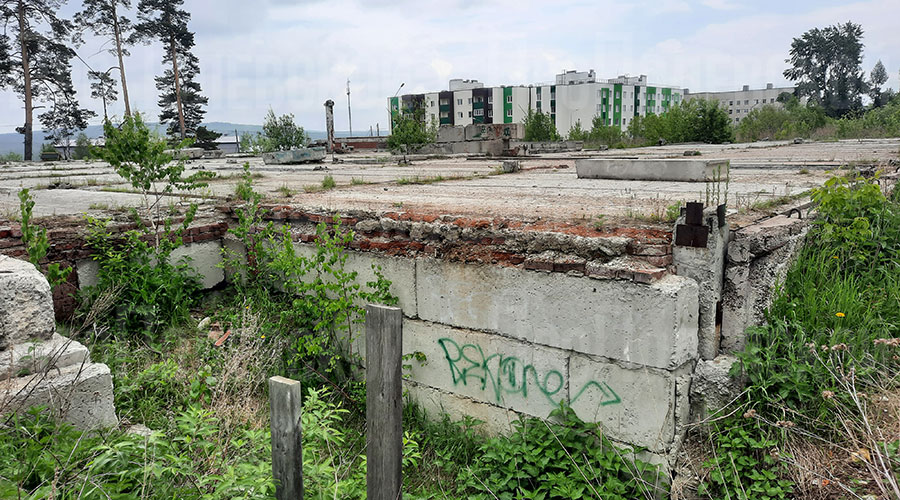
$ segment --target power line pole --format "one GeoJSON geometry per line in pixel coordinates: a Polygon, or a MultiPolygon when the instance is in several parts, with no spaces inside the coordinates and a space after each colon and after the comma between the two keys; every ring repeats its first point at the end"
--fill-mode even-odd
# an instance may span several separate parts
{"type": "Polygon", "coordinates": [[[351,95],[350,86],[350,81],[348,78],[347,83],[347,88],[348,110],[349,132],[350,136],[353,136],[352,127],[352,117],[351,108],[350,93],[351,95]]]}

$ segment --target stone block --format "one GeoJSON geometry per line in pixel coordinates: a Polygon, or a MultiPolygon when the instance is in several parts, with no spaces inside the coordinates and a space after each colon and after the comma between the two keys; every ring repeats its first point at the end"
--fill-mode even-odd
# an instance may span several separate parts
{"type": "Polygon", "coordinates": [[[664,159],[578,159],[576,163],[577,177],[581,179],[608,179],[689,182],[704,182],[728,178],[729,160],[664,159]]]}
{"type": "Polygon", "coordinates": [[[0,352],[13,345],[32,340],[45,340],[50,338],[55,331],[55,321],[51,289],[43,274],[29,262],[0,255],[0,352]]]}
{"type": "Polygon", "coordinates": [[[408,374],[416,383],[536,417],[545,418],[563,401],[568,399],[569,390],[567,369],[568,355],[562,350],[539,346],[497,335],[460,329],[416,320],[404,321],[403,354],[421,352],[427,357],[424,366],[414,360],[406,362],[412,366],[408,374]]]}
{"type": "Polygon", "coordinates": [[[666,452],[675,440],[676,377],[673,373],[649,368],[627,369],[616,364],[583,355],[572,354],[569,364],[569,378],[572,408],[582,420],[602,423],[610,438],[635,445],[645,447],[654,452],[666,452]]]}
{"type": "Polygon", "coordinates": [[[467,265],[430,259],[419,259],[416,280],[418,316],[424,320],[462,328],[494,331],[520,340],[660,368],[673,368],[697,357],[698,285],[692,280],[676,276],[668,276],[650,285],[573,276],[483,265],[467,265]]]}
{"type": "Polygon", "coordinates": [[[702,360],[697,363],[691,388],[691,398],[696,418],[706,418],[708,414],[724,407],[735,400],[741,393],[743,388],[743,379],[730,376],[730,371],[733,365],[738,361],[736,357],[728,355],[721,355],[712,360],[702,360]]]}
{"type": "Polygon", "coordinates": [[[79,430],[89,430],[112,427],[118,423],[113,404],[113,389],[110,371],[106,365],[90,363],[72,365],[61,369],[0,382],[0,408],[4,413],[24,411],[35,406],[46,406],[54,417],[70,423],[79,430]]]}
{"type": "Polygon", "coordinates": [[[443,126],[438,128],[436,141],[439,143],[446,143],[461,142],[465,141],[465,128],[460,126],[443,126]]]}
{"type": "Polygon", "coordinates": [[[0,380],[34,374],[51,369],[57,369],[81,363],[89,359],[88,349],[83,345],[54,333],[50,340],[29,342],[14,345],[0,354],[0,380]]]}
{"type": "Polygon", "coordinates": [[[222,282],[225,278],[223,266],[222,245],[220,241],[207,241],[182,246],[175,249],[172,253],[170,259],[173,263],[185,257],[189,258],[190,265],[199,275],[202,288],[207,289],[213,288],[222,282]]]}

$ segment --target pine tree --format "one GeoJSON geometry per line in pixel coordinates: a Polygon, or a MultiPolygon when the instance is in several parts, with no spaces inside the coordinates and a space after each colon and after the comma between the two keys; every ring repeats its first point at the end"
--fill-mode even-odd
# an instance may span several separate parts
{"type": "Polygon", "coordinates": [[[208,99],[201,95],[200,83],[194,80],[199,73],[199,60],[190,52],[194,45],[194,34],[187,29],[191,14],[180,8],[184,0],[140,0],[138,7],[138,18],[140,22],[135,28],[136,38],[148,43],[150,39],[158,39],[165,48],[163,63],[167,68],[161,76],[156,77],[156,86],[160,93],[159,105],[162,109],[159,118],[161,123],[169,125],[169,135],[179,134],[182,139],[195,132],[203,117],[208,99]]]}
{"type": "MultiPolygon", "coordinates": [[[[124,16],[119,16],[119,7],[130,9],[132,0],[83,0],[83,10],[75,15],[75,20],[78,25],[88,29],[98,36],[107,37],[115,45],[109,52],[116,56],[118,60],[118,66],[111,68],[106,73],[107,77],[112,69],[119,70],[126,116],[131,114],[124,62],[124,57],[130,55],[126,47],[130,44],[130,37],[133,27],[131,21],[124,16]]],[[[106,116],[106,111],[104,107],[104,116],[106,116]]],[[[108,85],[103,85],[108,89],[108,85]]]]}
{"type": "MultiPolygon", "coordinates": [[[[118,95],[115,80],[110,76],[108,72],[88,71],[88,78],[93,81],[90,85],[92,92],[91,97],[97,99],[101,99],[103,106],[103,111],[104,121],[108,120],[107,107],[108,103],[117,101],[118,95]]],[[[126,117],[129,113],[128,105],[126,100],[126,117]]]]}
{"type": "Polygon", "coordinates": [[[75,52],[66,44],[67,40],[74,42],[72,23],[58,16],[58,11],[65,0],[0,0],[0,76],[0,88],[10,88],[23,99],[25,112],[24,126],[16,130],[24,134],[24,161],[33,161],[33,117],[36,101],[53,103],[51,110],[40,116],[43,123],[57,124],[63,116],[69,115],[73,123],[80,124],[79,117],[87,116],[88,111],[78,107],[71,79],[71,60],[75,52]]]}

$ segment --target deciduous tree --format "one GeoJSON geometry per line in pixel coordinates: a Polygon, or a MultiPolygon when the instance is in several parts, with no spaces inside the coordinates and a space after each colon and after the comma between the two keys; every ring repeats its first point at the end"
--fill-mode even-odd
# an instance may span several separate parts
{"type": "Polygon", "coordinates": [[[824,108],[829,116],[839,117],[862,108],[861,96],[867,90],[864,74],[861,68],[863,44],[863,30],[861,26],[848,21],[847,23],[827,27],[823,29],[815,28],[794,39],[791,46],[790,57],[787,61],[792,66],[784,71],[784,76],[790,80],[798,83],[796,92],[799,97],[808,97],[810,101],[824,108]]]}
{"type": "Polygon", "coordinates": [[[869,94],[872,100],[872,106],[875,108],[883,106],[886,102],[884,98],[884,94],[882,87],[888,80],[888,75],[884,66],[879,59],[870,73],[869,84],[870,89],[869,94]]]}

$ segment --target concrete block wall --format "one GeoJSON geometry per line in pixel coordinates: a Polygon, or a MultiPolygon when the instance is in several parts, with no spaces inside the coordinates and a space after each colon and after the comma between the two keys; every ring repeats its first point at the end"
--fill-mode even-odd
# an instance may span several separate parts
{"type": "MultiPolygon", "coordinates": [[[[375,263],[393,283],[392,292],[399,297],[404,314],[404,354],[423,353],[427,359],[423,365],[412,361],[406,384],[409,394],[429,413],[447,413],[456,419],[468,415],[484,421],[482,429],[493,433],[510,431],[512,422],[520,415],[546,418],[563,400],[569,403],[581,418],[602,423],[612,440],[643,447],[660,456],[671,452],[678,442],[690,409],[686,389],[697,353],[698,286],[694,280],[669,274],[650,284],[572,274],[484,264],[467,264],[429,257],[394,257],[376,253],[350,251],[345,270],[359,272],[359,283],[374,278],[371,266],[375,263]]],[[[314,251],[311,245],[298,242],[298,253],[309,256],[314,251]]],[[[360,341],[354,350],[365,352],[360,341]]]]}

